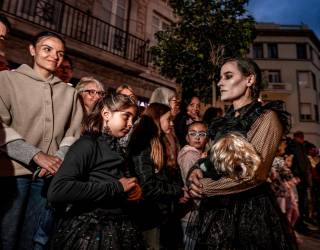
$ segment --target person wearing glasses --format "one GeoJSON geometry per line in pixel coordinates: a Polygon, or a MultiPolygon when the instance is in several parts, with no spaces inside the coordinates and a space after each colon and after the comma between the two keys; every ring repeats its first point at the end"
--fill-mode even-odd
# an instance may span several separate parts
{"type": "MultiPolygon", "coordinates": [[[[177,160],[180,167],[182,178],[184,182],[184,185],[186,185],[186,178],[189,171],[194,164],[201,158],[206,157],[206,153],[204,151],[207,141],[207,127],[205,123],[200,121],[195,121],[188,126],[187,131],[186,139],[187,143],[179,152],[177,160]]],[[[187,213],[181,220],[183,230],[184,238],[184,243],[191,242],[187,237],[186,232],[186,228],[190,219],[190,213],[187,213]]],[[[189,244],[189,250],[194,249],[194,247],[189,244]]]]}
{"type": "Polygon", "coordinates": [[[94,106],[100,98],[101,98],[105,96],[105,92],[102,83],[96,79],[90,76],[88,77],[82,77],[76,87],[76,89],[79,95],[85,114],[88,115],[92,110],[94,106]]]}

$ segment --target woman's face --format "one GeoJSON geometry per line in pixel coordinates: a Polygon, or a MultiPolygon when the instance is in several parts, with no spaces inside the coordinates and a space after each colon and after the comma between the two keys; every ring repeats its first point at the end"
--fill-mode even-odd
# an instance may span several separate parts
{"type": "Polygon", "coordinates": [[[170,133],[172,129],[171,122],[171,114],[169,110],[167,113],[163,114],[160,118],[160,127],[163,133],[168,134],[170,133]]]}
{"type": "Polygon", "coordinates": [[[105,108],[102,111],[102,116],[104,120],[105,125],[107,125],[109,132],[112,136],[118,137],[122,137],[126,135],[130,130],[132,126],[134,117],[135,117],[137,109],[135,106],[133,106],[126,109],[119,111],[112,112],[105,108]]]}
{"type": "Polygon", "coordinates": [[[34,70],[44,77],[47,77],[56,71],[57,67],[62,63],[64,54],[64,46],[62,42],[58,38],[52,37],[45,37],[40,39],[35,46],[31,45],[29,46],[31,56],[34,56],[34,67],[33,65],[34,70]]]}
{"type": "Polygon", "coordinates": [[[200,110],[200,101],[198,97],[193,97],[187,107],[187,113],[192,119],[197,120],[199,118],[200,110]]]}
{"type": "Polygon", "coordinates": [[[221,79],[218,83],[218,87],[220,88],[221,98],[222,101],[235,101],[245,96],[247,91],[249,91],[249,87],[253,84],[252,81],[252,76],[247,77],[243,75],[242,74],[239,70],[237,64],[237,62],[233,61],[231,61],[224,64],[221,69],[220,75],[221,79]]]}
{"type": "Polygon", "coordinates": [[[85,85],[84,89],[80,92],[80,96],[82,97],[84,105],[87,111],[87,112],[91,111],[96,103],[100,98],[104,96],[105,92],[95,83],[93,82],[85,85]]]}

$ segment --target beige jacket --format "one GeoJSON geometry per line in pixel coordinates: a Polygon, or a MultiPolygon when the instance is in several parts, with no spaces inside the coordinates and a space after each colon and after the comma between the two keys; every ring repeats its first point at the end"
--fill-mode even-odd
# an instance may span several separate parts
{"type": "MultiPolygon", "coordinates": [[[[0,147],[12,141],[19,139],[23,139],[28,143],[38,148],[44,152],[53,155],[61,146],[69,146],[80,136],[80,127],[83,114],[81,105],[77,98],[77,94],[74,88],[69,86],[56,77],[46,80],[27,65],[22,65],[17,70],[0,72],[0,119],[1,123],[0,130],[0,147]]],[[[31,172],[22,164],[10,159],[5,153],[0,153],[0,176],[14,176],[31,174],[31,172]]]]}

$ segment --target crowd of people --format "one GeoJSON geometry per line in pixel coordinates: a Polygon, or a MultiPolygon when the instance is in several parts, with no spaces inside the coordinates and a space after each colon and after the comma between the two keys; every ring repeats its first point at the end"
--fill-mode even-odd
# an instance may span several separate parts
{"type": "MultiPolygon", "coordinates": [[[[163,87],[156,88],[150,98],[148,106],[143,108],[138,106],[134,88],[124,83],[114,91],[108,91],[103,83],[91,76],[83,76],[75,88],[69,83],[72,76],[73,63],[66,53],[65,41],[55,33],[44,31],[35,36],[29,46],[29,52],[33,59],[33,66],[23,64],[15,70],[5,66],[0,74],[0,250],[23,249],[196,249],[297,249],[297,238],[294,230],[301,233],[306,232],[308,223],[320,224],[320,160],[317,146],[304,141],[304,134],[298,130],[292,139],[286,136],[289,131],[288,113],[282,110],[281,102],[261,103],[258,99],[261,87],[261,71],[254,61],[246,58],[229,58],[222,63],[218,85],[222,101],[233,103],[225,115],[221,108],[209,107],[202,117],[200,97],[192,95],[180,97],[175,90],[163,87]]],[[[10,23],[0,15],[0,43],[10,29],[10,23]]],[[[0,55],[6,63],[4,51],[0,55]]]]}

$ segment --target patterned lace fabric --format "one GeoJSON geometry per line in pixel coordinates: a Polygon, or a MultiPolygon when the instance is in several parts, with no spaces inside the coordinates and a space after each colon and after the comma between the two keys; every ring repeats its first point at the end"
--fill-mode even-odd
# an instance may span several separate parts
{"type": "Polygon", "coordinates": [[[254,102],[237,111],[241,114],[236,118],[234,110],[229,111],[224,118],[213,122],[209,129],[212,138],[218,139],[227,133],[236,131],[246,136],[249,142],[253,145],[260,156],[262,161],[253,178],[249,179],[236,180],[226,177],[222,177],[217,180],[213,180],[208,176],[202,180],[205,188],[205,194],[208,196],[229,194],[241,192],[257,186],[266,181],[268,177],[272,163],[274,157],[284,129],[286,130],[287,122],[285,122],[285,115],[287,115],[273,109],[271,103],[266,107],[261,105],[259,102],[254,102]]]}
{"type": "Polygon", "coordinates": [[[224,197],[216,196],[206,200],[201,201],[200,208],[198,211],[194,211],[195,217],[191,217],[187,229],[187,233],[189,238],[185,250],[190,246],[194,240],[196,244],[195,249],[214,249],[218,250],[223,249],[259,249],[274,250],[297,249],[294,241],[294,235],[291,230],[287,225],[285,219],[277,209],[277,205],[270,192],[263,190],[259,190],[255,193],[251,193],[249,196],[237,194],[224,197]]]}
{"type": "Polygon", "coordinates": [[[51,249],[55,249],[93,250],[108,249],[135,250],[146,249],[141,234],[126,215],[113,215],[105,213],[102,209],[96,209],[96,210],[88,213],[84,213],[80,215],[73,216],[69,218],[63,218],[58,225],[58,230],[55,234],[51,242],[51,249]]]}
{"type": "Polygon", "coordinates": [[[266,181],[279,143],[283,132],[286,128],[285,114],[273,109],[271,103],[266,107],[257,102],[253,102],[239,110],[232,110],[223,118],[214,122],[210,127],[211,138],[215,140],[230,132],[239,132],[244,135],[260,155],[262,162],[252,178],[237,180],[219,175],[210,164],[204,167],[199,163],[199,168],[205,171],[203,181],[206,197],[201,199],[200,208],[192,212],[187,228],[190,241],[187,245],[186,250],[194,242],[196,242],[196,249],[296,249],[294,235],[277,205],[269,185],[266,181]],[[239,115],[235,116],[236,111],[239,115]]]}

